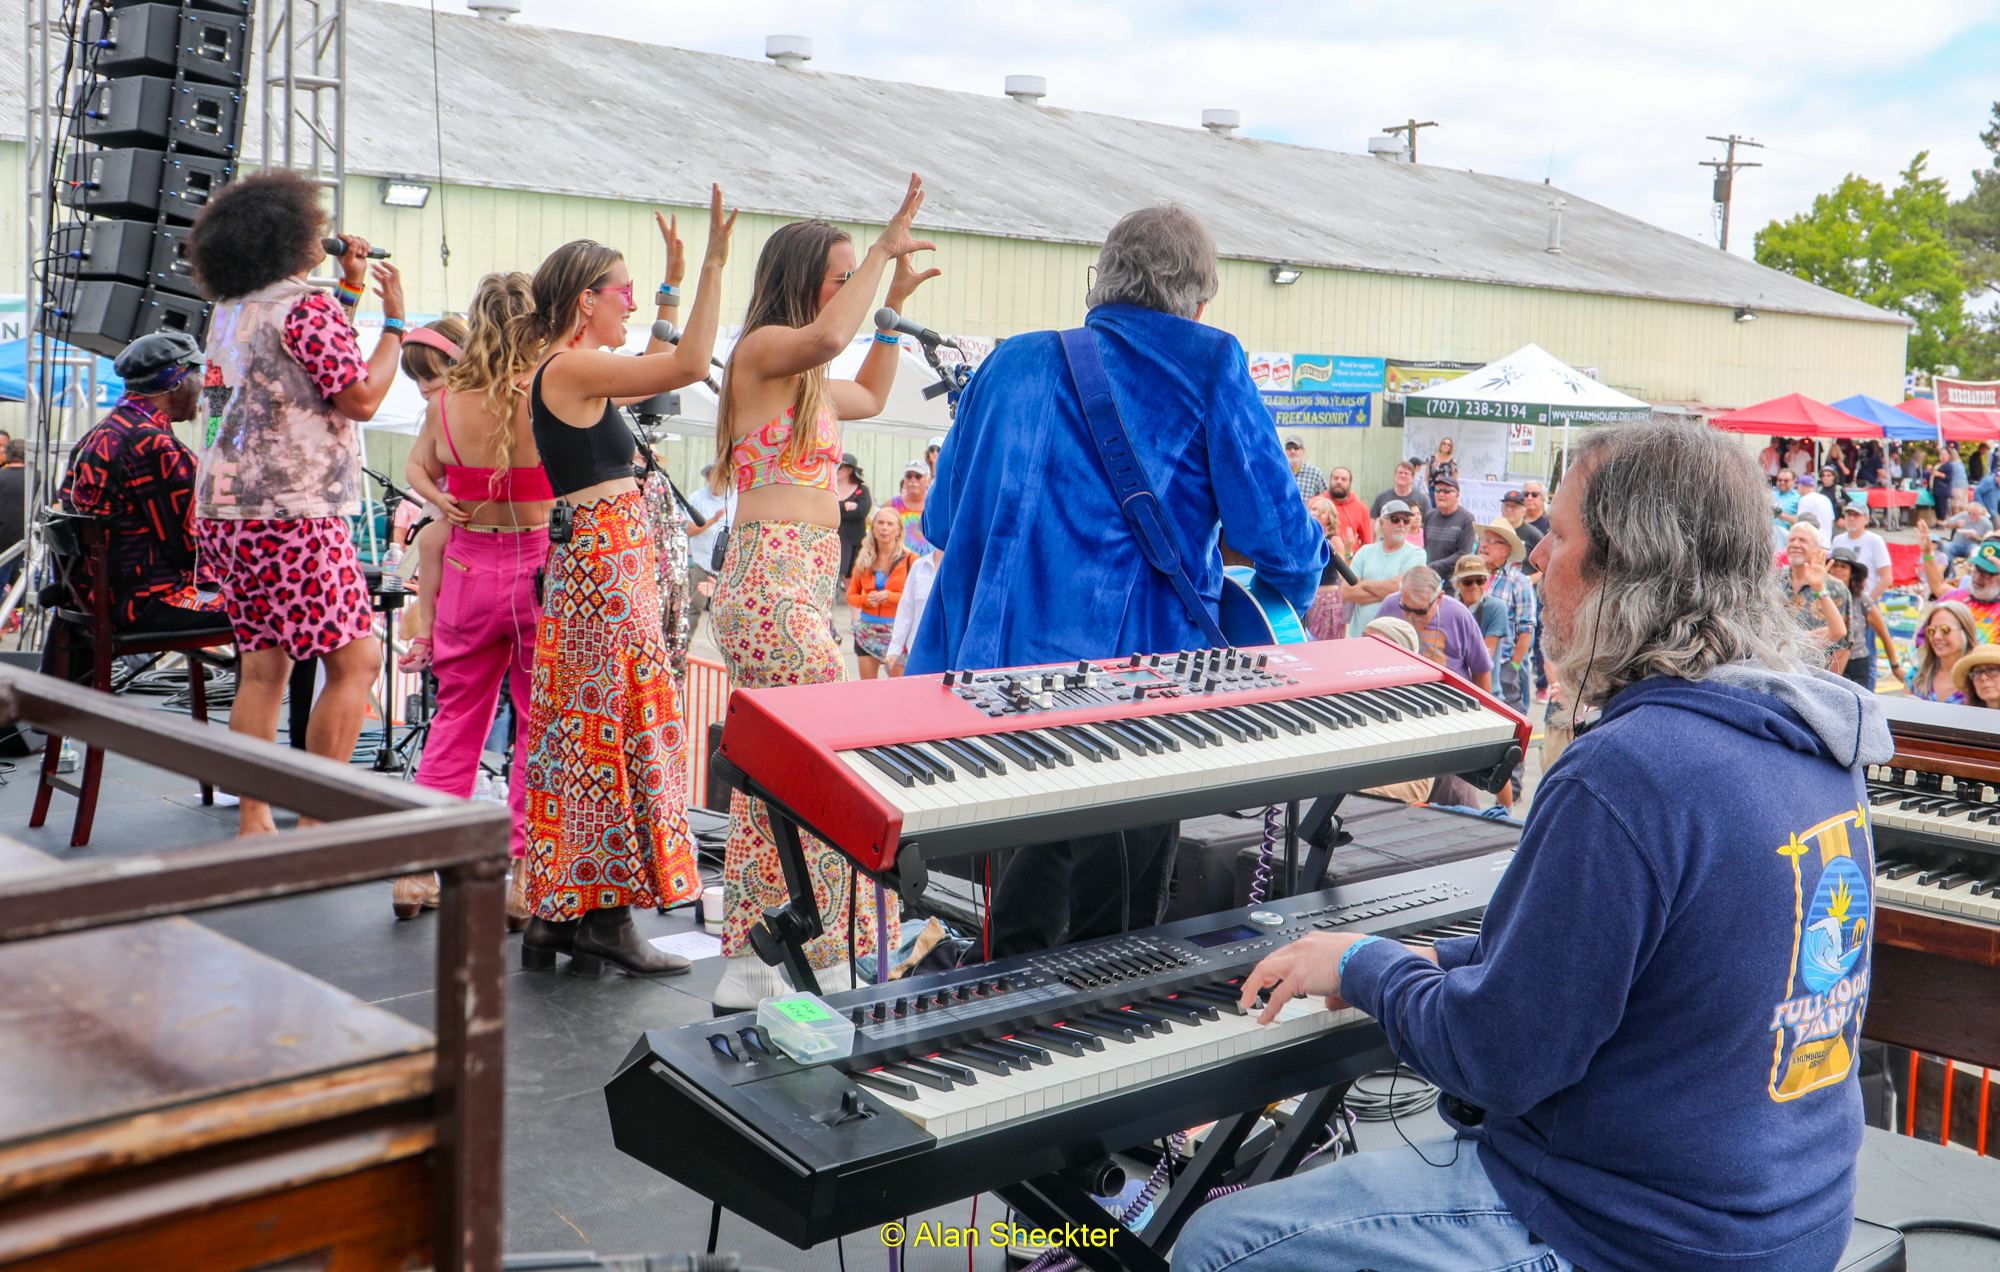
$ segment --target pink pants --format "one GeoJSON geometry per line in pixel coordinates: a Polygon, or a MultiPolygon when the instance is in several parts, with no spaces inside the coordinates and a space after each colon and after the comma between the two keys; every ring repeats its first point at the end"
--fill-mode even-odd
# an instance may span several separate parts
{"type": "Polygon", "coordinates": [[[510,676],[516,736],[508,799],[512,816],[511,855],[525,856],[525,779],[530,741],[526,736],[538,612],[533,593],[533,576],[549,552],[546,529],[520,533],[486,533],[453,527],[445,545],[433,641],[433,671],[438,681],[437,706],[415,780],[420,786],[465,798],[472,794],[483,744],[495,720],[501,676],[510,676]]]}

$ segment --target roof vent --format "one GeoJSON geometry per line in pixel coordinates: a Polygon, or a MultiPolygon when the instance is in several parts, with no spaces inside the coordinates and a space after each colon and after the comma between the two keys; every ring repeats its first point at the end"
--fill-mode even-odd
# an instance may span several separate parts
{"type": "Polygon", "coordinates": [[[1032,106],[1037,106],[1048,90],[1046,77],[1031,75],[1008,75],[1004,81],[1004,93],[1017,102],[1032,106]]]}
{"type": "Polygon", "coordinates": [[[1397,137],[1389,135],[1379,135],[1370,137],[1367,144],[1369,153],[1377,158],[1393,162],[1408,162],[1408,153],[1404,143],[1397,137]]]}
{"type": "Polygon", "coordinates": [[[805,63],[811,60],[813,55],[813,44],[809,37],[797,35],[773,35],[767,37],[765,56],[781,66],[796,70],[803,68],[805,63]]]}
{"type": "Polygon", "coordinates": [[[467,0],[467,7],[484,19],[503,22],[522,11],[520,0],[467,0]]]}
{"type": "Polygon", "coordinates": [[[1201,121],[1204,128],[1219,136],[1226,137],[1232,136],[1241,123],[1240,111],[1228,109],[1207,109],[1202,112],[1201,121]]]}
{"type": "Polygon", "coordinates": [[[1557,255],[1563,255],[1561,240],[1562,232],[1562,213],[1567,201],[1559,196],[1551,198],[1548,205],[1550,214],[1547,253],[1557,255]]]}

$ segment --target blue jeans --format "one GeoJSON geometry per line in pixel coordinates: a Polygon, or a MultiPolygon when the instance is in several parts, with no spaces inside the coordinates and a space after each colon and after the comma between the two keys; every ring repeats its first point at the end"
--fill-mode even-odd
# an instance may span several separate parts
{"type": "Polygon", "coordinates": [[[1445,1136],[1404,1147],[1368,1152],[1320,1168],[1223,1197],[1199,1210],[1171,1252],[1173,1272],[1292,1272],[1296,1269],[1391,1272],[1573,1272],[1574,1265],[1534,1238],[1501,1201],[1479,1161],[1477,1145],[1445,1136]]]}

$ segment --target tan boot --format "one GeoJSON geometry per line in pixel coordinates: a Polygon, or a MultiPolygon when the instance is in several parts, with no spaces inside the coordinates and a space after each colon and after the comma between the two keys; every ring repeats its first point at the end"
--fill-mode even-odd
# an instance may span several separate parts
{"type": "Polygon", "coordinates": [[[437,904],[438,886],[435,873],[399,876],[395,879],[392,891],[392,908],[397,919],[402,920],[414,918],[427,906],[434,909],[437,904]]]}
{"type": "Polygon", "coordinates": [[[526,897],[526,876],[525,861],[517,859],[513,864],[510,877],[507,899],[506,925],[509,932],[523,931],[527,926],[530,915],[526,897]]]}

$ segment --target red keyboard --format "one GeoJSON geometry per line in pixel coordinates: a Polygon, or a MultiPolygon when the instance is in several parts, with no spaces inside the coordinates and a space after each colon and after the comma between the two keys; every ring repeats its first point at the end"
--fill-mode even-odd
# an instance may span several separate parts
{"type": "Polygon", "coordinates": [[[734,690],[729,701],[720,754],[801,823],[872,871],[892,871],[906,848],[929,860],[1165,822],[1449,773],[1490,773],[1523,755],[1531,732],[1525,719],[1439,666],[1374,637],[1338,641],[779,688],[734,690]]]}

